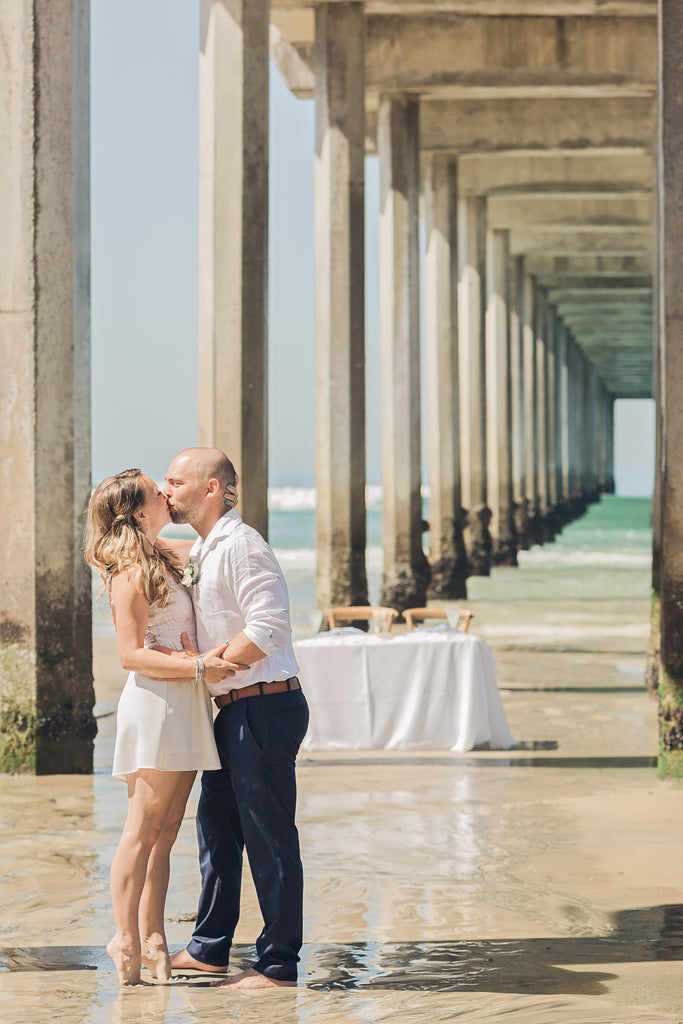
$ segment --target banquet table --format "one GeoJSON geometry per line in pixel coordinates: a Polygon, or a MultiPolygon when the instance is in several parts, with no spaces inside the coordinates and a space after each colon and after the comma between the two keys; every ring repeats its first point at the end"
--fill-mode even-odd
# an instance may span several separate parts
{"type": "Polygon", "coordinates": [[[310,707],[310,725],[301,749],[305,751],[383,749],[405,750],[418,749],[464,751],[487,745],[492,749],[511,749],[514,745],[497,684],[495,660],[483,639],[442,626],[386,636],[368,634],[349,626],[295,642],[300,679],[310,707]]]}

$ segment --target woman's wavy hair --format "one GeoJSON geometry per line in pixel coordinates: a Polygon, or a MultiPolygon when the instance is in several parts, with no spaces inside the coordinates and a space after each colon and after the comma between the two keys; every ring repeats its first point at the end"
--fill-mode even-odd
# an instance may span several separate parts
{"type": "Polygon", "coordinates": [[[150,552],[144,532],[134,513],[144,506],[148,496],[144,489],[142,472],[138,469],[129,469],[102,481],[93,493],[88,506],[85,536],[85,560],[97,570],[103,582],[101,597],[112,577],[126,570],[137,570],[140,589],[150,604],[155,602],[162,607],[167,604],[170,595],[169,574],[180,580],[181,567],[175,556],[154,546],[150,552]]]}

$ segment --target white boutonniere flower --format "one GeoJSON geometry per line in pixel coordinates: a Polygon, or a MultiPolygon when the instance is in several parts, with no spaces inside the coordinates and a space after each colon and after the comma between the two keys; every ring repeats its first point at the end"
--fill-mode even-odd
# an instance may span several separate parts
{"type": "Polygon", "coordinates": [[[184,569],[181,578],[182,585],[189,588],[195,586],[199,578],[199,566],[194,562],[190,561],[184,569]]]}

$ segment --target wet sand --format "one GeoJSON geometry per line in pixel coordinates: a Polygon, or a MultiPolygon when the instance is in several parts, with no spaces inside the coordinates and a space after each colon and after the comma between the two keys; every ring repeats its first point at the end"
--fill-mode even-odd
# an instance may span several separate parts
{"type": "MultiPolygon", "coordinates": [[[[597,597],[593,572],[590,601],[568,592],[560,572],[542,581],[532,565],[518,570],[497,570],[490,580],[471,580],[469,605],[477,612],[472,629],[486,637],[496,656],[501,690],[517,749],[507,752],[364,752],[305,755],[300,761],[300,827],[306,874],[306,919],[301,984],[297,990],[249,995],[212,989],[204,976],[179,976],[170,985],[120,991],[103,946],[112,932],[107,873],[125,810],[125,787],[110,778],[115,705],[123,679],[112,640],[97,639],[95,668],[99,727],[94,777],[0,778],[0,905],[0,1013],[14,1024],[68,1024],[262,1021],[355,1024],[504,1020],[513,1024],[617,1024],[683,1021],[683,906],[680,855],[683,839],[683,785],[656,780],[656,704],[642,688],[649,605],[648,569],[634,568],[604,582],[610,591],[597,597]]],[[[176,849],[167,913],[169,940],[177,948],[189,938],[198,888],[193,818],[195,792],[176,849]]],[[[248,877],[233,967],[247,961],[261,921],[248,877]]]]}

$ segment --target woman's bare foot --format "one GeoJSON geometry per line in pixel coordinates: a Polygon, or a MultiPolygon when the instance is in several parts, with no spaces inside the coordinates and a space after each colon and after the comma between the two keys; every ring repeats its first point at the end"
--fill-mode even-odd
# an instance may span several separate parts
{"type": "Polygon", "coordinates": [[[205,964],[193,958],[185,948],[173,954],[170,958],[170,965],[173,969],[182,970],[195,970],[218,974],[223,974],[227,972],[227,966],[214,966],[205,964]]]}
{"type": "Polygon", "coordinates": [[[121,987],[142,984],[140,976],[141,961],[139,952],[131,950],[124,950],[119,941],[118,936],[114,936],[107,944],[106,949],[108,954],[114,962],[121,987]]]}
{"type": "Polygon", "coordinates": [[[249,968],[236,974],[225,980],[217,981],[211,983],[211,987],[228,987],[243,990],[249,990],[292,987],[296,987],[296,981],[282,981],[270,978],[258,972],[253,968],[249,968]]]}
{"type": "Polygon", "coordinates": [[[171,963],[166,944],[163,940],[155,941],[143,938],[141,959],[142,963],[150,972],[153,978],[162,982],[169,982],[172,976],[171,971],[171,963]]]}

